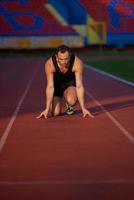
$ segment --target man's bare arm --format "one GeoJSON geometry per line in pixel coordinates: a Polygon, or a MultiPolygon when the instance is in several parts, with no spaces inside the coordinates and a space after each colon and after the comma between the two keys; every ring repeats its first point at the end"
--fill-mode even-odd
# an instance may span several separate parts
{"type": "Polygon", "coordinates": [[[50,63],[50,62],[49,60],[46,64],[45,69],[47,81],[46,92],[46,109],[49,110],[52,103],[54,90],[54,85],[53,74],[52,67],[50,63]]]}
{"type": "Polygon", "coordinates": [[[83,79],[82,75],[83,77],[83,63],[77,58],[75,69],[76,84],[76,88],[78,100],[80,104],[82,110],[84,107],[84,91],[83,82],[82,77],[83,79]]]}
{"type": "Polygon", "coordinates": [[[45,91],[46,95],[46,106],[45,110],[36,118],[39,118],[43,116],[46,118],[47,118],[50,110],[50,108],[52,104],[54,89],[54,85],[53,74],[53,70],[51,65],[51,61],[50,59],[46,62],[45,67],[45,72],[47,80],[46,93],[45,91]]]}
{"type": "Polygon", "coordinates": [[[77,58],[75,66],[75,70],[76,82],[76,88],[78,100],[80,104],[81,110],[82,108],[83,116],[84,118],[86,115],[90,115],[88,116],[93,117],[91,113],[85,108],[84,96],[84,92],[83,79],[83,65],[82,61],[78,58],[77,58]]]}

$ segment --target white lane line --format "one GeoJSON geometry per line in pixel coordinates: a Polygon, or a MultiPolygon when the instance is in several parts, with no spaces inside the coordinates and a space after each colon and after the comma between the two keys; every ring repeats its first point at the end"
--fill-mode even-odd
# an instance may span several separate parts
{"type": "Polygon", "coordinates": [[[99,101],[98,101],[87,91],[85,91],[85,92],[89,98],[91,98],[96,104],[97,105],[101,108],[101,109],[108,117],[121,131],[126,137],[128,139],[129,139],[130,142],[134,143],[134,138],[131,134],[131,133],[128,132],[123,126],[123,125],[118,122],[105,108],[101,105],[99,101]]]}
{"type": "Polygon", "coordinates": [[[35,69],[30,80],[29,81],[26,87],[24,92],[21,97],[13,114],[4,132],[3,133],[1,138],[0,139],[0,153],[1,153],[5,143],[12,127],[15,120],[22,104],[27,94],[33,80],[36,72],[38,70],[36,69],[35,69]]]}
{"type": "Polygon", "coordinates": [[[126,84],[130,86],[134,87],[134,83],[129,81],[127,81],[123,79],[108,73],[101,70],[97,69],[94,68],[89,65],[86,65],[85,63],[85,67],[92,70],[93,71],[97,72],[98,73],[109,77],[115,80],[126,84]]]}
{"type": "Polygon", "coordinates": [[[132,179],[113,179],[109,180],[78,180],[62,181],[57,181],[59,180],[53,181],[0,181],[0,186],[26,186],[30,185],[28,186],[39,185],[72,185],[70,184],[75,185],[85,185],[83,184],[87,185],[98,184],[98,185],[103,184],[134,184],[134,180],[132,179]]]}

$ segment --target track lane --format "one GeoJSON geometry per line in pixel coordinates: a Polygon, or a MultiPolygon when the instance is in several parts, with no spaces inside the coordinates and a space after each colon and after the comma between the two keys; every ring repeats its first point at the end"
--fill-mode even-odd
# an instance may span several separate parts
{"type": "MultiPolygon", "coordinates": [[[[93,199],[110,199],[129,198],[133,196],[134,179],[132,169],[134,169],[133,154],[134,151],[133,146],[127,139],[120,134],[118,129],[99,108],[97,108],[94,102],[86,96],[86,105],[91,109],[93,113],[97,112],[95,119],[87,118],[84,120],[79,112],[79,106],[76,106],[77,114],[73,116],[68,116],[64,115],[61,117],[51,118],[47,120],[42,119],[38,120],[35,118],[40,110],[43,108],[44,103],[43,99],[44,93],[43,86],[44,88],[43,62],[22,105],[19,114],[16,119],[1,155],[0,168],[0,187],[2,192],[0,196],[4,199],[12,198],[17,199],[18,197],[27,199],[30,197],[33,199],[41,198],[39,199],[50,199],[50,197],[54,197],[58,199],[63,199],[74,198],[81,199],[84,195],[85,199],[89,199],[90,196],[93,199]],[[8,190],[11,194],[8,196],[6,192],[8,190]],[[13,183],[12,185],[8,185],[9,181],[13,183]],[[62,184],[58,185],[58,180],[62,184]]],[[[101,84],[106,86],[107,79],[101,77],[88,71],[85,77],[86,83],[86,87],[102,103],[106,102],[114,97],[116,99],[118,95],[122,96],[126,95],[130,95],[131,91],[126,91],[120,94],[115,90],[112,95],[109,90],[105,93],[102,93],[101,84]],[[105,83],[102,83],[102,79],[106,81],[105,83]]],[[[121,112],[117,108],[112,111],[116,115],[121,112]]]]}

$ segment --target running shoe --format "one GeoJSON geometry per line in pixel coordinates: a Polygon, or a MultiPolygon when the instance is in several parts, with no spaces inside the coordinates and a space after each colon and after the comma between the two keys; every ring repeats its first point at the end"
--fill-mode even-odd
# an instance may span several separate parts
{"type": "Polygon", "coordinates": [[[72,115],[74,112],[73,107],[69,105],[66,103],[66,109],[67,107],[66,111],[67,115],[72,115]]]}

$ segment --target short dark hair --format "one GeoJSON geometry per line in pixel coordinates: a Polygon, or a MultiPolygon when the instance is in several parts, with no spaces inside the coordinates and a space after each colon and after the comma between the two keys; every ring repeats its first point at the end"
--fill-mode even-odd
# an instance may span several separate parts
{"type": "Polygon", "coordinates": [[[70,53],[71,53],[71,49],[66,45],[61,45],[58,47],[57,48],[55,52],[57,54],[59,53],[57,52],[65,53],[66,51],[70,53]]]}

